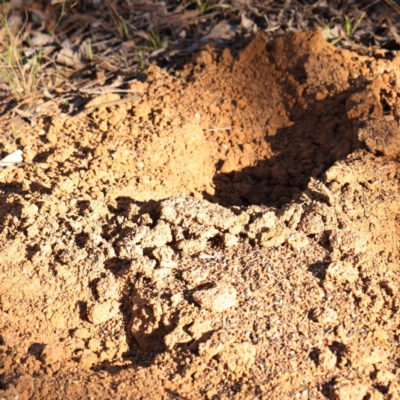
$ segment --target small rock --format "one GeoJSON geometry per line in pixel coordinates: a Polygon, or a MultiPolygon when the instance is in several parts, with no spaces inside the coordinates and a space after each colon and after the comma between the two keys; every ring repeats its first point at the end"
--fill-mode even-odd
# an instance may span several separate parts
{"type": "Polygon", "coordinates": [[[155,282],[159,281],[165,278],[170,275],[172,274],[171,268],[166,267],[165,269],[165,267],[163,268],[154,269],[152,272],[152,281],[155,282]]]}
{"type": "Polygon", "coordinates": [[[152,253],[155,259],[159,261],[171,261],[172,258],[174,254],[173,250],[170,247],[164,246],[152,250],[154,251],[152,253]]]}
{"type": "Polygon", "coordinates": [[[335,385],[334,390],[335,398],[338,400],[362,400],[367,393],[368,389],[368,385],[363,383],[359,383],[353,382],[349,383],[341,382],[336,384],[335,385]]]}
{"type": "Polygon", "coordinates": [[[97,303],[88,308],[87,314],[89,321],[96,325],[101,324],[111,319],[117,315],[119,310],[119,305],[117,301],[107,301],[103,303],[97,303]]]}
{"type": "Polygon", "coordinates": [[[65,314],[61,311],[57,311],[59,312],[56,312],[52,315],[51,316],[49,320],[51,324],[52,327],[58,329],[63,329],[65,326],[66,322],[65,318],[65,314]]]}
{"type": "Polygon", "coordinates": [[[329,264],[326,273],[326,278],[334,282],[339,283],[346,283],[344,282],[354,283],[358,278],[359,274],[358,269],[354,267],[352,263],[344,261],[337,261],[329,264]]]}
{"type": "Polygon", "coordinates": [[[87,329],[83,328],[79,328],[74,331],[73,336],[76,338],[83,339],[87,339],[91,337],[91,335],[87,329]]]}
{"type": "Polygon", "coordinates": [[[139,213],[140,209],[141,208],[137,205],[135,204],[131,204],[127,207],[126,216],[129,220],[131,220],[139,213]]]}
{"type": "Polygon", "coordinates": [[[77,338],[71,338],[67,343],[68,347],[70,350],[72,352],[78,349],[82,349],[85,348],[85,343],[83,339],[77,338]]]}
{"type": "Polygon", "coordinates": [[[132,272],[136,273],[140,273],[147,277],[152,278],[153,274],[153,271],[156,265],[156,261],[154,260],[150,260],[148,257],[144,256],[140,256],[133,260],[131,266],[132,272]]]}
{"type": "Polygon", "coordinates": [[[236,297],[236,291],[231,285],[221,284],[211,289],[197,291],[197,292],[193,294],[193,299],[202,307],[214,312],[221,312],[226,310],[232,307],[236,306],[237,302],[236,297]]]}
{"type": "Polygon", "coordinates": [[[149,234],[145,236],[141,242],[141,247],[145,249],[146,248],[160,247],[165,245],[173,240],[171,229],[169,225],[164,220],[159,220],[156,226],[151,230],[149,234]]]}
{"type": "Polygon", "coordinates": [[[127,234],[119,240],[116,244],[119,249],[119,253],[120,257],[133,257],[142,255],[143,253],[142,249],[138,245],[139,242],[148,235],[150,231],[149,227],[145,226],[136,226],[127,234]]]}
{"type": "Polygon", "coordinates": [[[220,231],[223,230],[227,230],[234,225],[243,223],[247,215],[236,216],[231,210],[215,204],[210,203],[205,200],[201,200],[188,196],[178,196],[162,201],[159,208],[160,218],[170,223],[174,226],[180,225],[184,221],[192,223],[196,223],[201,225],[215,228],[220,231]]]}
{"type": "Polygon", "coordinates": [[[256,346],[250,343],[246,342],[245,343],[235,344],[237,343],[232,344],[228,347],[220,354],[219,358],[221,362],[225,364],[230,371],[236,374],[236,376],[240,376],[246,371],[250,370],[255,361],[256,353],[256,346]]]}
{"type": "Polygon", "coordinates": [[[321,366],[325,369],[329,371],[333,370],[335,367],[337,362],[337,358],[335,354],[328,348],[327,347],[323,353],[322,351],[319,357],[319,362],[321,366]]]}
{"type": "Polygon", "coordinates": [[[321,215],[313,211],[310,211],[304,215],[299,225],[301,230],[308,235],[317,234],[323,232],[325,229],[325,225],[321,215]]]}
{"type": "Polygon", "coordinates": [[[37,205],[33,204],[26,204],[28,205],[24,205],[21,211],[21,218],[28,218],[33,217],[37,214],[39,209],[37,205]]]}
{"type": "Polygon", "coordinates": [[[375,344],[372,346],[364,345],[362,348],[356,345],[354,346],[349,346],[346,350],[346,354],[350,360],[353,367],[358,368],[376,364],[386,361],[390,357],[390,353],[387,349],[379,347],[375,344]]]}
{"type": "Polygon", "coordinates": [[[79,361],[79,367],[83,369],[88,369],[92,367],[98,360],[98,356],[91,351],[87,349],[84,349],[81,357],[79,361]]]}
{"type": "Polygon", "coordinates": [[[55,344],[50,344],[44,347],[43,351],[41,353],[40,357],[44,364],[47,365],[51,365],[58,362],[62,361],[65,357],[65,351],[62,345],[61,345],[57,343],[55,344]]]}
{"type": "Polygon", "coordinates": [[[212,335],[206,342],[199,345],[198,352],[200,356],[208,360],[220,353],[224,348],[233,342],[234,338],[230,337],[225,330],[221,330],[213,333],[212,335]]]}
{"type": "Polygon", "coordinates": [[[172,331],[172,332],[165,336],[164,341],[164,342],[166,346],[170,351],[177,343],[186,343],[192,340],[192,337],[185,332],[181,327],[177,327],[177,328],[172,331]]]}
{"type": "Polygon", "coordinates": [[[59,258],[61,262],[62,263],[66,265],[73,266],[77,265],[80,261],[84,260],[88,256],[86,251],[83,249],[68,249],[64,250],[60,253],[59,258]]]}
{"type": "Polygon", "coordinates": [[[232,234],[228,233],[225,233],[223,237],[223,243],[225,247],[230,247],[238,244],[238,237],[232,234]]]}
{"type": "Polygon", "coordinates": [[[382,118],[378,118],[367,122],[365,122],[363,128],[358,131],[358,136],[359,140],[364,142],[368,149],[375,154],[380,154],[394,158],[400,153],[400,131],[398,122],[394,120],[389,120],[382,118]]]}
{"type": "Polygon", "coordinates": [[[170,298],[171,303],[171,307],[175,307],[184,300],[184,297],[182,292],[178,292],[171,296],[171,300],[170,298]]]}
{"type": "Polygon", "coordinates": [[[146,214],[140,215],[137,221],[138,225],[143,226],[147,225],[151,225],[153,222],[153,221],[149,214],[147,212],[146,214]]]}
{"type": "Polygon", "coordinates": [[[328,307],[324,307],[324,308],[317,309],[313,314],[314,320],[319,323],[321,324],[328,325],[337,322],[338,318],[338,315],[336,311],[328,307]]]}
{"type": "Polygon", "coordinates": [[[192,337],[196,340],[200,338],[205,333],[210,331],[212,327],[211,321],[207,320],[203,320],[205,321],[195,321],[188,329],[192,337]]]}
{"type": "Polygon", "coordinates": [[[206,394],[207,398],[208,399],[212,399],[217,397],[218,393],[217,389],[215,388],[211,388],[213,389],[208,390],[206,394]]]}
{"type": "Polygon", "coordinates": [[[198,253],[202,251],[206,248],[207,244],[207,240],[203,239],[193,239],[191,240],[182,240],[182,241],[178,243],[177,247],[183,254],[192,255],[198,253]]]}
{"type": "Polygon", "coordinates": [[[266,212],[260,217],[256,219],[250,224],[248,229],[247,234],[249,238],[254,238],[258,235],[264,232],[268,231],[273,228],[276,224],[277,219],[275,214],[273,211],[269,211],[267,212],[266,212]]]}
{"type": "Polygon", "coordinates": [[[101,342],[98,338],[92,338],[94,339],[90,339],[88,343],[88,348],[93,352],[98,352],[102,349],[101,342]]]}
{"type": "Polygon", "coordinates": [[[386,386],[391,382],[395,380],[396,379],[396,375],[389,371],[385,370],[379,370],[377,373],[376,377],[376,381],[380,384],[386,386]]]}
{"type": "Polygon", "coordinates": [[[182,277],[188,285],[190,289],[191,288],[195,287],[206,280],[209,275],[210,271],[206,268],[202,266],[197,266],[199,267],[194,267],[185,271],[182,273],[182,277]]]}
{"type": "Polygon", "coordinates": [[[385,397],[381,392],[376,389],[373,389],[368,392],[369,396],[369,400],[384,400],[385,398],[385,397]]]}
{"type": "Polygon", "coordinates": [[[283,226],[277,226],[267,232],[262,232],[259,236],[259,244],[263,247],[277,247],[282,245],[287,239],[291,233],[291,231],[283,226]]]}
{"type": "Polygon", "coordinates": [[[110,299],[114,299],[118,298],[118,293],[119,287],[118,283],[114,277],[112,274],[100,279],[97,284],[96,286],[96,290],[98,295],[100,299],[105,300],[110,299]]]}
{"type": "Polygon", "coordinates": [[[58,140],[57,134],[53,132],[49,132],[46,136],[47,141],[51,144],[56,144],[58,140]]]}
{"type": "Polygon", "coordinates": [[[291,246],[293,250],[298,251],[305,247],[309,244],[309,240],[307,236],[302,232],[298,232],[296,231],[292,235],[291,234],[287,240],[287,243],[291,246]]]}

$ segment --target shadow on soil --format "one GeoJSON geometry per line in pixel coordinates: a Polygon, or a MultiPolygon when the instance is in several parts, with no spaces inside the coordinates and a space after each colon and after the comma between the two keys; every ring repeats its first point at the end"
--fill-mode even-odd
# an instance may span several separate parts
{"type": "Polygon", "coordinates": [[[209,201],[226,206],[242,205],[247,206],[252,204],[279,207],[299,197],[308,184],[311,177],[318,178],[337,161],[345,159],[348,154],[361,146],[356,137],[358,121],[347,119],[346,103],[349,97],[358,90],[352,89],[321,101],[310,100],[308,109],[304,110],[300,105],[290,108],[286,104],[286,109],[294,125],[287,128],[279,129],[275,136],[266,136],[265,139],[276,156],[268,159],[259,160],[254,166],[227,173],[220,173],[214,176],[215,195],[211,196],[204,192],[204,197],[209,201]]]}

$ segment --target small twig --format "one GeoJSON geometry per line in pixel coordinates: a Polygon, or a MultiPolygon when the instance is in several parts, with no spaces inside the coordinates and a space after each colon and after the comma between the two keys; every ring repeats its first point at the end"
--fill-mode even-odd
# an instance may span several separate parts
{"type": "Polygon", "coordinates": [[[79,89],[79,92],[91,94],[95,94],[114,93],[145,93],[148,91],[144,90],[132,90],[126,89],[106,88],[103,89],[101,88],[98,89],[83,88],[79,89]]]}
{"type": "MultiPolygon", "coordinates": [[[[138,95],[133,95],[119,100],[104,103],[94,106],[98,108],[105,107],[103,108],[111,107],[124,104],[135,101],[139,101],[141,99],[138,95]]],[[[91,114],[89,113],[93,112],[93,107],[90,107],[90,108],[82,110],[77,114],[67,119],[67,121],[70,121],[71,119],[75,119],[81,116],[91,114]]]]}
{"type": "Polygon", "coordinates": [[[206,129],[206,131],[217,131],[230,130],[234,127],[231,126],[230,127],[214,128],[206,129]]]}
{"type": "Polygon", "coordinates": [[[384,0],[387,4],[391,6],[397,13],[400,13],[400,7],[395,1],[391,0],[384,0]]]}

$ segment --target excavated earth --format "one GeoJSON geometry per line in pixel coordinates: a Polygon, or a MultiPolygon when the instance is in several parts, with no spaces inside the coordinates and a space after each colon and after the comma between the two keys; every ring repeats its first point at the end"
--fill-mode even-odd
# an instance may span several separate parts
{"type": "Polygon", "coordinates": [[[137,101],[106,108],[100,104],[120,99],[116,94],[102,94],[87,105],[87,116],[72,118],[62,114],[39,118],[35,127],[20,130],[17,141],[8,130],[2,135],[0,147],[3,156],[22,148],[25,164],[0,169],[0,399],[304,399],[375,400],[400,398],[400,243],[400,127],[400,54],[389,59],[378,52],[369,56],[335,48],[323,40],[321,32],[288,33],[274,40],[259,33],[243,52],[234,58],[228,49],[219,54],[210,47],[203,48],[178,77],[151,66],[145,82],[133,82],[130,89],[139,91],[137,101]]]}

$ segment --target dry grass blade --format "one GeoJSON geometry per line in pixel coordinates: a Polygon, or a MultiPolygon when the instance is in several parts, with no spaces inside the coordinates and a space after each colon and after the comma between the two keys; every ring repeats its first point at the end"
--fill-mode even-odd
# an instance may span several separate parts
{"type": "Polygon", "coordinates": [[[397,13],[400,13],[400,7],[395,1],[391,0],[384,0],[387,4],[391,6],[397,13]]]}
{"type": "Polygon", "coordinates": [[[41,50],[35,51],[34,50],[30,58],[24,57],[23,50],[19,45],[25,25],[21,29],[15,38],[10,29],[5,15],[0,15],[0,23],[4,30],[5,34],[4,46],[5,50],[0,56],[0,73],[7,83],[15,98],[19,101],[28,96],[33,92],[37,81],[37,76],[42,60],[42,54],[41,50]]]}

